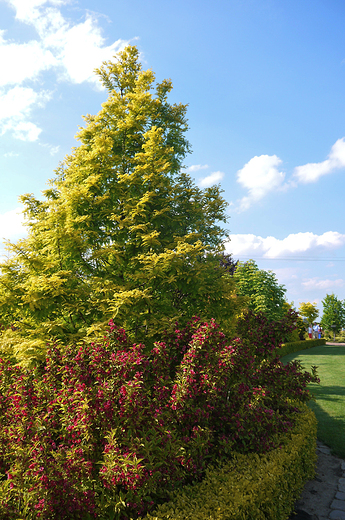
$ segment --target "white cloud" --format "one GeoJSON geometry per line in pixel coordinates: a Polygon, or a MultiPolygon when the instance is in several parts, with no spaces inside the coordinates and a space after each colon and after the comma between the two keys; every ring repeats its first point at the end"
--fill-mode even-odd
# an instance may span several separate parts
{"type": "Polygon", "coordinates": [[[105,46],[105,40],[102,35],[102,31],[95,16],[87,13],[84,22],[73,25],[63,17],[59,9],[50,5],[59,6],[70,2],[49,0],[8,0],[9,4],[16,10],[16,18],[24,23],[31,25],[37,30],[39,41],[35,40],[25,44],[7,44],[3,38],[2,43],[16,59],[16,63],[23,62],[24,67],[19,67],[19,71],[10,79],[20,81],[34,78],[43,70],[56,67],[60,70],[61,78],[74,83],[80,83],[88,81],[99,84],[98,79],[93,72],[95,68],[100,66],[103,61],[110,59],[127,44],[124,40],[118,40],[109,46],[105,46]]]}
{"type": "Polygon", "coordinates": [[[278,168],[282,161],[275,155],[272,156],[264,155],[253,157],[242,169],[237,172],[237,182],[248,190],[248,196],[242,198],[240,202],[239,211],[247,210],[253,203],[258,201],[268,194],[270,192],[282,186],[285,177],[284,173],[279,171],[278,168]]]}
{"type": "Polygon", "coordinates": [[[281,283],[291,282],[291,279],[295,281],[299,279],[299,269],[295,268],[288,267],[284,268],[275,268],[274,271],[276,275],[280,282],[281,283]]]}
{"type": "Polygon", "coordinates": [[[334,289],[332,288],[344,287],[345,283],[344,279],[338,279],[334,280],[326,279],[323,280],[318,277],[313,277],[315,278],[310,278],[303,281],[302,284],[303,285],[305,289],[310,290],[318,289],[327,290],[334,289]]]}
{"type": "Polygon", "coordinates": [[[287,183],[283,184],[286,174],[278,170],[282,160],[275,155],[270,156],[266,155],[256,156],[251,159],[242,169],[237,172],[237,182],[244,188],[248,190],[248,195],[243,197],[239,202],[236,210],[240,212],[248,209],[254,203],[259,201],[269,193],[276,190],[284,190],[297,187],[299,183],[307,184],[305,183],[315,182],[321,177],[331,173],[340,168],[345,168],[345,138],[340,138],[332,147],[329,156],[325,161],[317,163],[309,163],[295,168],[292,177],[287,183]]]}
{"type": "Polygon", "coordinates": [[[5,93],[0,91],[0,119],[2,120],[19,117],[21,118],[29,112],[33,106],[43,101],[39,94],[31,88],[16,86],[5,93]]]}
{"type": "Polygon", "coordinates": [[[24,43],[5,39],[5,31],[0,31],[0,67],[2,71],[0,79],[0,133],[10,131],[15,138],[32,141],[37,139],[41,130],[36,123],[31,121],[33,108],[44,106],[50,97],[48,93],[37,87],[39,79],[41,86],[44,81],[42,74],[48,71],[56,73],[59,80],[66,81],[77,84],[88,81],[101,88],[99,81],[93,70],[103,62],[109,60],[128,43],[123,40],[118,40],[107,46],[96,16],[87,13],[84,21],[75,24],[64,18],[58,7],[70,3],[69,0],[6,0],[15,11],[16,20],[34,27],[37,34],[36,38],[24,43]]]}
{"type": "Polygon", "coordinates": [[[0,261],[3,261],[8,255],[5,244],[5,241],[10,240],[11,242],[15,242],[19,239],[27,236],[27,230],[24,226],[24,216],[22,212],[22,208],[16,208],[16,209],[8,211],[4,213],[0,214],[0,261]]]}
{"type": "Polygon", "coordinates": [[[0,215],[0,242],[4,239],[15,239],[21,236],[25,236],[27,233],[26,229],[23,225],[24,221],[24,217],[21,208],[16,208],[16,209],[8,211],[0,215]]]}
{"type": "Polygon", "coordinates": [[[255,257],[259,256],[265,258],[276,258],[306,253],[311,254],[315,253],[321,250],[328,250],[340,247],[345,244],[345,235],[337,232],[330,231],[320,235],[316,235],[310,232],[291,234],[282,240],[271,236],[265,238],[251,234],[243,234],[231,235],[231,241],[226,243],[226,247],[227,251],[235,256],[255,257]]]}
{"type": "Polygon", "coordinates": [[[56,155],[59,151],[60,150],[60,146],[44,145],[45,146],[49,149],[49,152],[51,156],[52,156],[56,155]]]}
{"type": "Polygon", "coordinates": [[[7,0],[7,3],[16,10],[16,18],[21,21],[28,23],[32,22],[39,17],[40,13],[39,8],[46,4],[57,6],[65,5],[71,2],[68,0],[7,0]]]}
{"type": "Polygon", "coordinates": [[[335,144],[334,144],[328,157],[325,161],[318,163],[309,163],[295,168],[293,176],[297,179],[298,182],[305,183],[315,182],[322,176],[332,173],[334,170],[345,167],[345,137],[337,140],[335,144]]]}
{"type": "Polygon", "coordinates": [[[28,141],[36,141],[41,133],[41,129],[33,123],[29,121],[20,121],[9,126],[13,131],[13,136],[19,140],[28,141]]]}
{"type": "Polygon", "coordinates": [[[19,155],[18,153],[12,152],[8,152],[2,155],[7,158],[18,157],[19,155]]]}
{"type": "Polygon", "coordinates": [[[5,92],[0,90],[0,131],[2,135],[9,130],[16,138],[27,141],[35,141],[42,130],[29,120],[33,107],[43,107],[50,98],[50,93],[46,92],[35,92],[32,88],[16,86],[5,92]]]}
{"type": "Polygon", "coordinates": [[[207,176],[203,178],[199,181],[199,185],[203,188],[213,186],[211,185],[217,184],[223,179],[224,175],[224,173],[220,171],[216,171],[207,176]]]}
{"type": "Polygon", "coordinates": [[[197,164],[199,165],[192,165],[186,169],[186,171],[192,173],[201,170],[209,168],[208,164],[204,165],[197,164]]]}
{"type": "Polygon", "coordinates": [[[126,44],[124,40],[118,40],[109,46],[105,46],[105,39],[103,38],[101,29],[98,25],[95,16],[87,14],[84,22],[72,26],[65,20],[57,9],[47,9],[44,16],[36,19],[33,23],[41,38],[44,47],[51,50],[56,58],[56,64],[59,69],[61,79],[69,81],[77,84],[87,81],[100,85],[98,78],[94,73],[94,69],[100,66],[103,61],[110,60],[119,50],[123,49],[126,44]]]}
{"type": "Polygon", "coordinates": [[[58,46],[58,56],[65,71],[62,76],[74,83],[81,83],[85,81],[90,81],[100,86],[99,78],[94,75],[94,69],[100,66],[102,61],[109,60],[120,50],[125,46],[124,40],[118,40],[110,46],[103,47],[105,39],[102,37],[100,28],[96,26],[95,21],[89,14],[84,22],[61,32],[59,41],[54,41],[58,46]]]}
{"type": "Polygon", "coordinates": [[[44,48],[40,42],[33,40],[27,43],[18,44],[6,42],[3,36],[5,31],[0,31],[0,70],[7,72],[0,75],[0,86],[10,85],[15,84],[20,85],[26,80],[35,80],[41,71],[46,70],[57,64],[57,60],[50,51],[44,48]]]}

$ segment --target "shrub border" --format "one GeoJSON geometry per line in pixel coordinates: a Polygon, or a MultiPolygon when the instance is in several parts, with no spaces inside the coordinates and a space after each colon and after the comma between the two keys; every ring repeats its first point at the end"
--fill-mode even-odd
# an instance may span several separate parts
{"type": "Polygon", "coordinates": [[[281,348],[277,350],[278,357],[282,357],[288,354],[294,353],[303,350],[309,349],[317,346],[326,344],[326,339],[314,339],[292,342],[282,344],[281,348]]]}
{"type": "Polygon", "coordinates": [[[315,476],[317,423],[314,413],[305,405],[300,404],[294,428],[282,438],[283,445],[263,455],[253,454],[235,454],[232,461],[224,465],[219,469],[209,468],[203,481],[192,486],[186,486],[167,503],[160,505],[154,513],[146,515],[144,520],[287,520],[305,483],[315,476]]]}

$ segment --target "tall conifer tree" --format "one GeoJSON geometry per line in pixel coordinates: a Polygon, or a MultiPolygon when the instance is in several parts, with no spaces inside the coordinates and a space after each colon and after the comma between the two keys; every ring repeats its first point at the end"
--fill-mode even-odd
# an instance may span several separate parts
{"type": "Polygon", "coordinates": [[[133,338],[150,343],[177,320],[185,321],[197,313],[204,319],[214,317],[228,329],[238,304],[233,292],[233,281],[219,267],[218,257],[227,234],[222,225],[226,220],[226,204],[217,185],[201,191],[183,170],[183,161],[190,148],[185,136],[187,130],[186,105],[169,103],[167,98],[172,86],[170,79],[156,85],[152,70],[142,70],[137,48],[130,45],[111,62],[106,62],[96,71],[109,95],[98,115],[84,117],[86,124],[76,136],[80,143],[58,168],[42,201],[28,194],[21,197],[28,227],[28,238],[9,245],[10,259],[1,265],[0,288],[0,322],[11,327],[4,331],[0,343],[0,351],[24,362],[43,357],[48,339],[55,338],[71,343],[102,330],[110,318],[124,326],[133,338]]]}

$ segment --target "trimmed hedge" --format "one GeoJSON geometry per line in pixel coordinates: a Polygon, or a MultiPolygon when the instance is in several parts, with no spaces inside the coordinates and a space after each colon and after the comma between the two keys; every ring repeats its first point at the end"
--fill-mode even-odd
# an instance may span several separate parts
{"type": "Polygon", "coordinates": [[[300,413],[297,418],[294,428],[284,436],[284,445],[263,455],[253,454],[246,455],[237,453],[231,462],[224,465],[219,469],[209,468],[203,481],[192,486],[185,486],[181,493],[177,492],[172,501],[159,506],[155,512],[146,516],[144,520],[284,520],[288,518],[299,495],[305,483],[315,476],[317,423],[314,413],[305,405],[299,405],[300,413]]]}
{"type": "Polygon", "coordinates": [[[282,344],[281,348],[277,350],[277,355],[280,357],[303,350],[312,348],[317,346],[326,344],[326,338],[320,339],[314,339],[292,342],[282,344]]]}

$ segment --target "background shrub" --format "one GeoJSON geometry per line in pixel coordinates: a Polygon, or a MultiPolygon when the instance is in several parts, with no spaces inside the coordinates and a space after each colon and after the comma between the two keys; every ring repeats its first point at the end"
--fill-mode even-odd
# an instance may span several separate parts
{"type": "Polygon", "coordinates": [[[281,345],[277,352],[280,358],[288,354],[300,351],[301,350],[307,349],[321,345],[326,344],[326,338],[320,338],[322,339],[305,340],[286,343],[281,345]]]}

